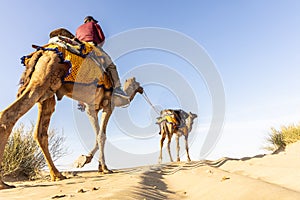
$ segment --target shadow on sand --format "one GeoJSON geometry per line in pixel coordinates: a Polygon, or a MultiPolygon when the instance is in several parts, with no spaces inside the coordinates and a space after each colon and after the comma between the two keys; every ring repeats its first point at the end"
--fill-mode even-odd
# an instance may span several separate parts
{"type": "Polygon", "coordinates": [[[156,170],[150,170],[145,172],[141,174],[141,181],[139,182],[139,186],[132,193],[134,199],[145,199],[162,200],[169,199],[171,195],[175,195],[175,192],[169,191],[167,185],[164,181],[163,175],[159,169],[154,169],[156,170]]]}

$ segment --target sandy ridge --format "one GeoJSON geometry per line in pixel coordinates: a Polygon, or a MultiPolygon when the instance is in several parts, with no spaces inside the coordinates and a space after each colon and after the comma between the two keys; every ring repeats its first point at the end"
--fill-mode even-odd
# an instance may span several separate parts
{"type": "Polygon", "coordinates": [[[18,186],[14,189],[0,191],[0,199],[8,200],[13,199],[79,199],[155,199],[256,199],[300,199],[300,141],[288,147],[286,151],[275,155],[259,155],[252,158],[232,159],[228,158],[224,158],[214,161],[205,160],[201,161],[170,163],[125,169],[114,170],[115,173],[107,175],[102,175],[95,172],[72,172],[66,173],[68,179],[57,182],[51,182],[46,180],[26,181],[9,183],[18,186]]]}

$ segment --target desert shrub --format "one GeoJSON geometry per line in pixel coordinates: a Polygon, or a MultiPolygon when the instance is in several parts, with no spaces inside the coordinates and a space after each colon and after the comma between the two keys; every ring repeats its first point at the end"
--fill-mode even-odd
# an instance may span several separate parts
{"type": "MultiPolygon", "coordinates": [[[[31,179],[37,176],[41,170],[46,166],[46,162],[44,158],[43,154],[38,145],[34,140],[33,135],[34,127],[33,123],[27,130],[24,125],[20,124],[14,128],[10,136],[6,145],[3,158],[3,162],[1,164],[1,173],[4,177],[8,175],[17,177],[20,176],[26,177],[31,179]]],[[[49,136],[48,140],[49,142],[49,151],[54,161],[63,156],[67,153],[67,149],[68,148],[64,147],[65,138],[62,133],[59,135],[55,129],[51,129],[48,134],[49,136]]]]}
{"type": "Polygon", "coordinates": [[[281,149],[281,150],[285,149],[286,145],[297,142],[299,139],[300,141],[300,124],[297,125],[281,126],[280,129],[271,128],[271,133],[270,133],[268,138],[267,139],[268,143],[272,146],[268,146],[267,149],[270,150],[275,151],[281,149]]]}

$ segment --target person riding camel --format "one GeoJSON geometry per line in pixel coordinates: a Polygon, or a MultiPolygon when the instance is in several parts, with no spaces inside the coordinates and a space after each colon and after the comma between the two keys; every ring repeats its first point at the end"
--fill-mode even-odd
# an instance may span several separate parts
{"type": "Polygon", "coordinates": [[[113,62],[108,54],[104,51],[102,47],[105,41],[105,36],[97,20],[95,20],[92,16],[88,16],[84,18],[84,24],[81,25],[77,28],[76,33],[76,38],[81,41],[87,42],[94,45],[95,46],[100,50],[103,55],[104,61],[104,66],[103,66],[105,70],[108,74],[113,84],[114,89],[113,94],[127,98],[128,98],[128,95],[122,90],[119,75],[117,71],[116,65],[113,62]]]}

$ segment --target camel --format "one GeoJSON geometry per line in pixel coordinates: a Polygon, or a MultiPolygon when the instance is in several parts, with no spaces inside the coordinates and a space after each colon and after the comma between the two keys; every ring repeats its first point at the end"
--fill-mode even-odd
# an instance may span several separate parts
{"type": "Polygon", "coordinates": [[[162,150],[164,141],[166,137],[168,137],[168,141],[167,145],[168,153],[170,157],[170,161],[173,162],[173,160],[170,149],[170,145],[173,134],[175,134],[176,138],[177,150],[177,162],[181,161],[180,160],[179,151],[180,150],[179,139],[183,135],[185,139],[185,146],[187,157],[187,161],[190,162],[191,160],[189,155],[188,140],[189,133],[191,132],[194,119],[197,118],[197,115],[190,112],[188,113],[182,110],[175,110],[167,109],[162,111],[161,112],[161,116],[157,119],[157,124],[159,124],[160,130],[161,139],[160,142],[160,152],[159,161],[157,162],[161,163],[162,161],[162,150]]]}
{"type": "MultiPolygon", "coordinates": [[[[55,167],[48,148],[48,136],[47,134],[51,116],[55,110],[56,101],[62,99],[63,95],[76,100],[85,103],[87,113],[96,135],[97,140],[91,156],[98,148],[100,152],[99,159],[99,169],[104,173],[108,173],[112,172],[107,167],[105,161],[104,150],[106,138],[106,130],[107,124],[115,106],[122,106],[132,100],[137,93],[143,93],[143,89],[137,81],[133,78],[126,80],[123,87],[130,99],[124,99],[113,95],[112,90],[104,87],[98,87],[94,84],[76,84],[62,82],[62,78],[69,72],[70,63],[62,61],[61,55],[55,51],[52,51],[41,48],[32,54],[28,64],[29,68],[24,72],[25,78],[23,79],[24,85],[20,87],[18,96],[16,100],[4,110],[0,112],[0,163],[2,162],[4,150],[7,141],[16,122],[36,104],[38,107],[38,117],[34,132],[34,138],[39,145],[43,153],[50,171],[51,181],[57,181],[67,178],[55,167]],[[98,114],[102,110],[100,125],[98,119],[98,114]]],[[[6,189],[14,187],[4,183],[0,176],[0,189],[6,189]]],[[[103,78],[110,79],[104,71],[103,78]]]]}

